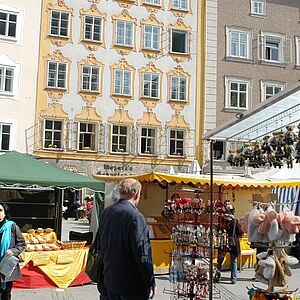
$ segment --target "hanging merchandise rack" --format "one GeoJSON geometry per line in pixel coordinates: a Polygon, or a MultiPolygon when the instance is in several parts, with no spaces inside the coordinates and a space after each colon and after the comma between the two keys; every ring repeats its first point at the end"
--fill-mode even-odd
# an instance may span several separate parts
{"type": "Polygon", "coordinates": [[[217,273],[217,268],[212,265],[214,248],[221,248],[227,240],[226,231],[224,237],[218,236],[220,216],[225,216],[225,206],[230,202],[221,198],[227,197],[227,193],[223,193],[221,186],[218,191],[213,191],[209,188],[199,188],[195,186],[192,188],[175,188],[169,189],[166,193],[167,199],[165,203],[164,215],[173,227],[172,234],[172,239],[175,246],[171,255],[172,261],[170,271],[169,280],[172,284],[172,289],[163,291],[172,295],[174,299],[182,298],[195,299],[221,299],[220,292],[213,283],[217,273]]]}

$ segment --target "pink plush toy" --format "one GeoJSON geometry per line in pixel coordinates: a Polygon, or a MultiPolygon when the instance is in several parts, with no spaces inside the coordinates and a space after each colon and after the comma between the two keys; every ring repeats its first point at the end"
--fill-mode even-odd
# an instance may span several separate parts
{"type": "Polygon", "coordinates": [[[271,222],[276,219],[277,213],[272,209],[267,208],[269,209],[264,213],[260,215],[258,221],[262,220],[261,224],[259,225],[258,232],[262,234],[267,234],[270,228],[271,222]]]}
{"type": "Polygon", "coordinates": [[[299,233],[300,229],[300,218],[299,216],[295,216],[294,213],[288,210],[287,209],[284,213],[283,225],[284,225],[288,233],[292,234],[299,233]]]}
{"type": "Polygon", "coordinates": [[[249,213],[244,214],[239,220],[239,223],[242,231],[246,233],[248,232],[248,223],[249,213]]]}

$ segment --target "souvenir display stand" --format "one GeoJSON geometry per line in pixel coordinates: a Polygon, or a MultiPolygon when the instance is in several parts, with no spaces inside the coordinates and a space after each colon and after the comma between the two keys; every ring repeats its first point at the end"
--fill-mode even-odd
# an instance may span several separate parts
{"type": "MultiPolygon", "coordinates": [[[[224,204],[221,199],[222,195],[221,191],[213,193],[215,209],[213,212],[209,195],[209,189],[202,190],[197,188],[191,189],[186,189],[168,190],[169,197],[165,204],[164,215],[173,226],[172,233],[172,240],[174,244],[174,248],[171,254],[172,260],[169,276],[169,280],[172,284],[171,290],[165,292],[172,294],[175,299],[181,298],[198,299],[208,299],[211,285],[210,281],[210,277],[214,278],[217,270],[210,264],[210,260],[215,256],[214,249],[222,249],[227,247],[227,243],[228,237],[225,232],[219,232],[219,219],[224,217],[224,204]],[[213,240],[211,244],[211,233],[213,236],[213,240]]],[[[214,291],[214,296],[217,297],[218,291],[214,291]]]]}
{"type": "Polygon", "coordinates": [[[248,240],[256,247],[263,250],[257,254],[258,262],[255,269],[255,274],[256,280],[267,285],[266,289],[259,288],[254,285],[252,288],[248,288],[249,300],[263,299],[290,300],[296,299],[295,291],[286,289],[287,281],[286,276],[292,276],[292,266],[298,263],[298,259],[285,253],[285,249],[291,246],[295,239],[295,235],[300,229],[300,217],[295,215],[287,209],[283,209],[283,213],[277,213],[275,209],[277,203],[262,203],[254,202],[254,206],[252,210],[244,215],[240,220],[240,224],[243,231],[248,232],[248,240]]]}

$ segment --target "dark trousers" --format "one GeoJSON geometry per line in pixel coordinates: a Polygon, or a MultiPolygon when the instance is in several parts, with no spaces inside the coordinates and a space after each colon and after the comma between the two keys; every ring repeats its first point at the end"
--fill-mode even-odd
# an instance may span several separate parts
{"type": "Polygon", "coordinates": [[[6,282],[6,288],[3,290],[4,289],[0,289],[1,298],[0,299],[3,300],[11,300],[11,292],[13,284],[13,281],[9,282],[6,282]]]}
{"type": "Polygon", "coordinates": [[[101,300],[108,300],[106,299],[113,300],[148,300],[149,298],[149,296],[134,296],[132,297],[128,296],[124,296],[116,294],[108,290],[108,296],[104,296],[104,298],[101,294],[100,299],[101,300]]]}

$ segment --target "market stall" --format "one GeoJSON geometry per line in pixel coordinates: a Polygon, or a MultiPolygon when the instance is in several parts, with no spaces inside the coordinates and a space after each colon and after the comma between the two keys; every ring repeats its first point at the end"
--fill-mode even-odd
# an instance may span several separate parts
{"type": "Polygon", "coordinates": [[[104,183],[97,180],[62,169],[56,167],[15,151],[0,155],[0,200],[8,205],[11,211],[11,219],[16,222],[23,231],[27,246],[25,251],[22,255],[23,262],[21,263],[23,278],[15,281],[15,286],[24,288],[37,287],[46,287],[50,285],[64,288],[72,284],[79,284],[91,282],[84,272],[87,259],[88,250],[82,243],[70,242],[60,243],[62,220],[62,202],[63,190],[70,187],[76,189],[87,188],[97,192],[97,197],[103,199],[104,189],[104,183]]]}
{"type": "MultiPolygon", "coordinates": [[[[251,110],[246,112],[237,111],[236,120],[231,120],[219,127],[207,133],[203,138],[209,142],[210,164],[210,185],[213,186],[215,179],[214,173],[213,146],[215,141],[224,141],[230,149],[226,155],[228,163],[232,166],[245,168],[248,174],[251,167],[256,168],[267,166],[280,169],[285,163],[288,169],[292,169],[294,165],[300,162],[300,84],[296,83],[251,110]]],[[[294,213],[289,210],[287,202],[270,202],[265,210],[260,207],[262,203],[255,201],[248,219],[244,216],[244,222],[249,224],[243,228],[248,230],[249,240],[264,246],[265,251],[257,265],[262,267],[256,278],[267,285],[267,289],[249,289],[248,293],[250,300],[259,298],[272,299],[292,299],[294,291],[282,290],[277,292],[275,287],[286,287],[285,275],[291,276],[289,259],[283,249],[291,246],[291,240],[296,239],[294,230],[299,231],[299,229],[291,229],[288,224],[292,220],[293,225],[297,226],[294,213]],[[267,218],[270,222],[263,220],[263,225],[255,223],[259,220],[267,218]],[[252,239],[251,234],[257,231],[256,238],[252,239]],[[278,214],[282,207],[284,207],[284,214],[278,214]],[[276,238],[272,235],[277,231],[276,238]]],[[[280,185],[276,187],[297,187],[300,179],[296,179],[291,185],[280,185]]],[[[211,276],[210,281],[210,299],[212,299],[213,281],[211,276]]],[[[288,182],[287,178],[279,176],[279,182],[288,182]]],[[[213,239],[213,234],[211,234],[211,242],[213,239]]]]}
{"type": "MultiPolygon", "coordinates": [[[[206,204],[210,197],[210,179],[209,175],[201,175],[183,174],[173,175],[162,173],[154,172],[135,176],[142,184],[142,193],[139,205],[139,210],[144,214],[149,224],[155,271],[157,273],[162,273],[169,272],[171,261],[171,253],[174,246],[171,237],[172,230],[170,229],[170,225],[162,216],[165,206],[166,201],[171,198],[173,194],[179,194],[180,198],[187,198],[194,199],[196,189],[201,189],[201,197],[206,204]]],[[[298,180],[280,181],[260,180],[235,176],[215,176],[214,185],[214,200],[223,202],[228,201],[234,205],[236,210],[236,216],[240,217],[244,212],[252,207],[251,200],[258,195],[271,195],[272,189],[277,186],[297,186],[298,180]]],[[[94,177],[107,183],[106,185],[115,184],[125,177],[121,176],[103,176],[95,175],[94,177]]],[[[240,266],[252,266],[255,259],[255,252],[250,255],[244,255],[240,261],[240,266]]],[[[247,239],[243,238],[241,241],[241,248],[245,251],[251,250],[247,239]]],[[[229,264],[229,257],[223,261],[226,268],[229,264]]]]}

